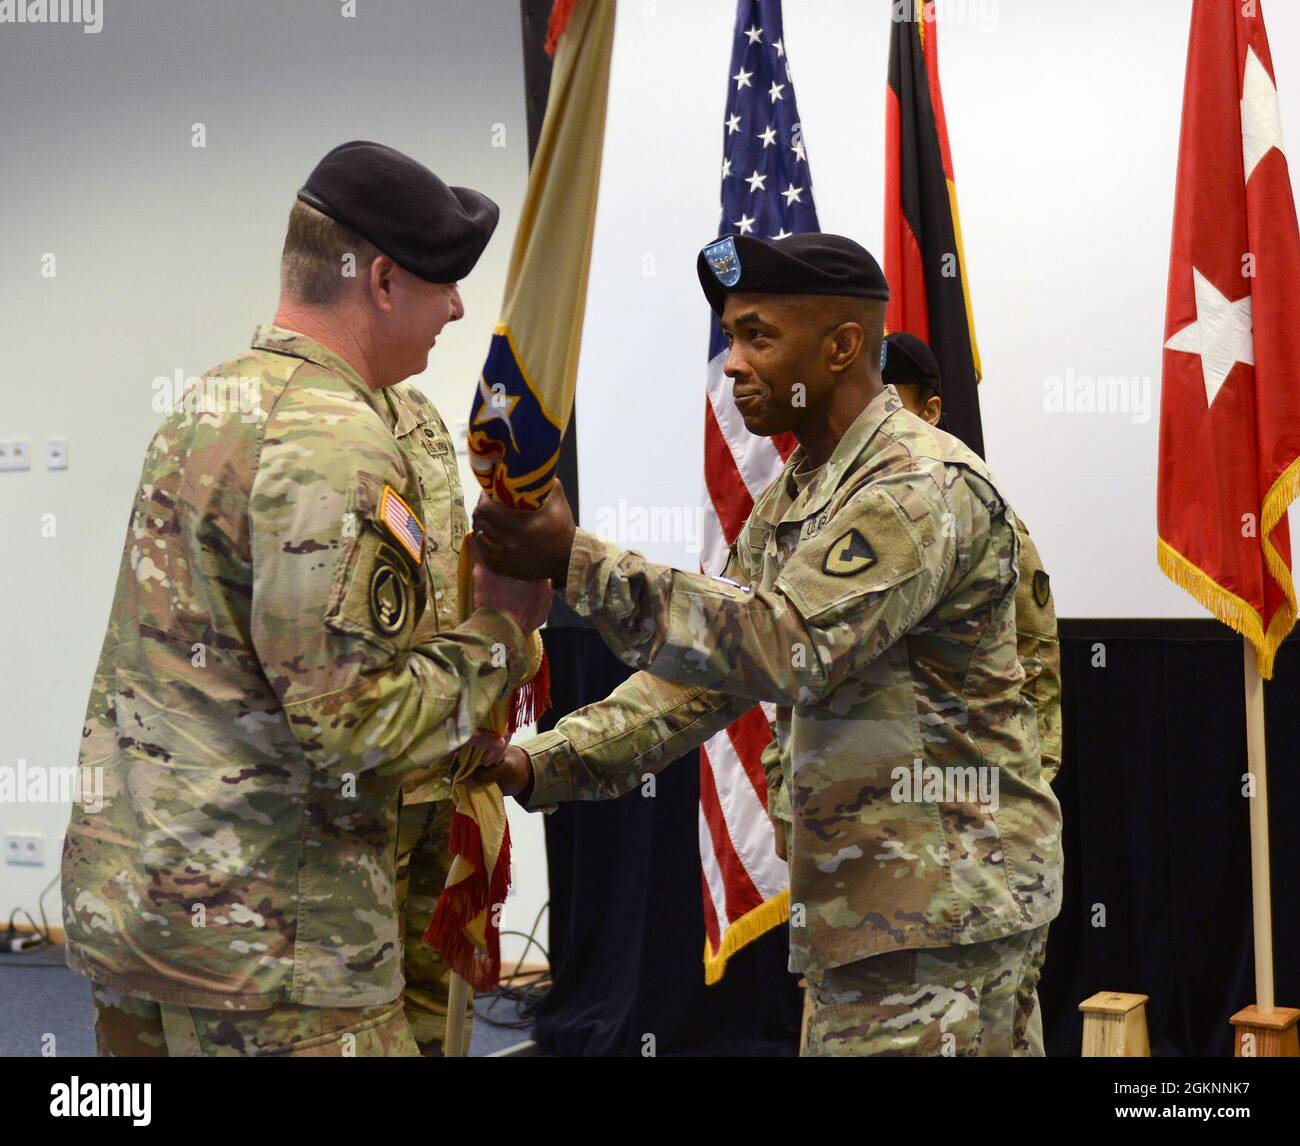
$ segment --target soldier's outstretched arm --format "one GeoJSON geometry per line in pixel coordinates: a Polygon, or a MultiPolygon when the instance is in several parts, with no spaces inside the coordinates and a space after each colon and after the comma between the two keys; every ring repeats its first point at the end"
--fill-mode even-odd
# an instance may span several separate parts
{"type": "Polygon", "coordinates": [[[850,673],[873,660],[935,606],[951,575],[958,555],[955,540],[940,524],[946,513],[942,496],[927,478],[899,487],[874,485],[848,500],[818,535],[798,544],[771,591],[658,565],[578,529],[570,553],[564,598],[577,613],[591,618],[608,645],[621,660],[663,678],[753,700],[805,705],[824,699],[850,673]]]}
{"type": "Polygon", "coordinates": [[[518,684],[525,669],[524,636],[514,617],[499,609],[479,608],[460,625],[419,646],[411,642],[429,583],[395,494],[414,485],[399,446],[377,416],[358,416],[355,404],[318,390],[278,405],[266,424],[263,449],[250,500],[253,564],[252,637],[262,670],[281,701],[290,729],[322,768],[339,772],[404,770],[436,764],[463,746],[486,719],[492,705],[518,684]]]}
{"type": "MultiPolygon", "coordinates": [[[[518,793],[524,805],[536,811],[562,801],[612,799],[634,788],[648,772],[654,773],[707,740],[746,712],[752,702],[694,685],[681,685],[640,671],[621,684],[604,700],[590,704],[560,719],[555,728],[519,745],[527,754],[522,771],[529,785],[518,793]]],[[[724,573],[733,577],[745,577],[743,562],[735,545],[731,546],[724,573]]]]}
{"type": "Polygon", "coordinates": [[[638,671],[603,700],[581,708],[559,720],[555,728],[521,744],[531,761],[533,784],[525,805],[534,810],[564,801],[616,798],[638,785],[646,774],[657,771],[696,747],[741,716],[753,703],[699,686],[678,684],[638,671]]]}

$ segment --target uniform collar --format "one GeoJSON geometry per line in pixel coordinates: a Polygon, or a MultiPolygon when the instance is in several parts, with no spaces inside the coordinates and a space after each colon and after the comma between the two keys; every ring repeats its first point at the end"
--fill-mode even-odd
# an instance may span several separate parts
{"type": "Polygon", "coordinates": [[[400,438],[429,420],[427,411],[423,405],[413,400],[404,382],[385,389],[382,396],[390,405],[394,420],[394,436],[400,438]]]}
{"type": "Polygon", "coordinates": [[[894,387],[887,385],[860,413],[839,441],[815,480],[800,492],[790,480],[790,474],[805,463],[807,455],[803,447],[799,445],[790,456],[776,486],[777,496],[773,499],[764,499],[764,518],[769,524],[802,521],[820,511],[840,487],[850,472],[858,467],[874,453],[872,441],[883,422],[903,406],[894,387]]]}
{"type": "Polygon", "coordinates": [[[256,328],[251,344],[252,348],[299,358],[308,361],[344,378],[356,393],[364,399],[391,428],[399,417],[393,405],[382,392],[372,390],[354,367],[341,356],[313,338],[272,324],[261,324],[256,328]]]}

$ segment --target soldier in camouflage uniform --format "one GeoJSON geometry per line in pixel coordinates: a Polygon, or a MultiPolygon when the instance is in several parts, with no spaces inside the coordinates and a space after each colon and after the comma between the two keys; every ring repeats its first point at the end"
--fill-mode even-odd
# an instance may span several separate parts
{"type": "MultiPolygon", "coordinates": [[[[1058,629],[1049,579],[1036,546],[1020,516],[1008,511],[1021,545],[1016,601],[1016,629],[1018,654],[1025,677],[1022,689],[1034,705],[1038,723],[1039,746],[1044,778],[1051,784],[1061,765],[1062,735],[1060,657],[1058,629]]],[[[895,388],[904,407],[933,426],[942,426],[943,397],[942,380],[937,359],[923,340],[903,331],[886,336],[882,380],[895,388]]]]}
{"type": "Polygon", "coordinates": [[[525,634],[543,621],[551,590],[475,569],[476,611],[458,625],[451,572],[466,524],[445,429],[425,398],[401,380],[422,369],[437,332],[464,313],[455,283],[472,268],[496,224],[496,206],[475,191],[448,187],[415,161],[376,144],[350,144],[332,151],[312,173],[291,214],[277,324],[259,327],[250,349],[207,374],[203,391],[167,417],[149,447],[128,528],[114,603],[84,727],[80,763],[103,770],[103,808],[74,808],[62,859],[68,963],[93,980],[98,1044],[102,1054],[366,1055],[419,1053],[401,1003],[403,938],[398,915],[399,788],[417,778],[433,796],[444,790],[448,762],[526,672],[525,634]],[[355,258],[356,277],[340,274],[355,258]]]}
{"type": "Polygon", "coordinates": [[[804,1054],[1042,1054],[1035,987],[1046,926],[1059,910],[1061,893],[1060,810],[1042,769],[1035,718],[1017,653],[1015,600],[1021,546],[1005,499],[984,464],[957,440],[908,413],[878,372],[887,284],[870,254],[838,235],[797,235],[773,244],[742,236],[718,241],[700,254],[699,277],[732,345],[725,369],[748,429],[763,435],[792,430],[800,442],[777,481],[758,499],[719,578],[658,566],[574,527],[561,494],[535,515],[481,502],[475,518],[486,559],[503,573],[553,576],[574,611],[591,618],[612,651],[639,671],[606,699],[563,718],[554,730],[506,752],[489,774],[529,808],[620,795],[763,700],[778,705],[776,759],[790,803],[791,969],[807,975],[814,1002],[804,1054]]]}
{"type": "MultiPolygon", "coordinates": [[[[1038,741],[1043,779],[1050,784],[1060,769],[1062,746],[1061,688],[1059,638],[1049,579],[1038,551],[1021,518],[1008,506],[1008,515],[1020,544],[1016,605],[1017,654],[1024,674],[1022,691],[1034,707],[1038,728],[1038,741]]],[[[886,336],[882,380],[895,388],[905,408],[933,426],[942,426],[942,380],[937,359],[924,340],[903,331],[886,336]]],[[[1027,1016],[1022,1053],[1042,1054],[1041,1018],[1036,1011],[1027,1016]]],[[[1028,974],[1037,982],[1046,953],[1046,933],[1032,958],[1028,974]]],[[[774,806],[789,805],[780,792],[774,806]]]]}

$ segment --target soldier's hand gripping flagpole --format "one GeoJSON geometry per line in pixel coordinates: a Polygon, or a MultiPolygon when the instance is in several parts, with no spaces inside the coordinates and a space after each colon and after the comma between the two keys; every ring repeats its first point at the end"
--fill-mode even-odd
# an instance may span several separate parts
{"type": "MultiPolygon", "coordinates": [[[[472,407],[468,438],[472,467],[481,486],[496,502],[533,511],[545,504],[556,474],[563,435],[572,410],[599,183],[615,11],[615,0],[555,0],[546,45],[555,52],[548,102],[509,267],[501,318],[495,330],[472,407]]],[[[497,785],[471,786],[464,781],[484,763],[480,748],[464,752],[457,766],[452,835],[453,867],[426,937],[445,955],[452,970],[481,990],[496,986],[500,968],[496,913],[508,887],[508,841],[503,797],[497,785]],[[482,912],[473,911],[481,887],[489,895],[482,912]]],[[[532,635],[528,681],[496,730],[508,734],[547,708],[547,670],[539,636],[532,635]]],[[[461,1053],[459,1025],[466,991],[454,981],[448,1020],[448,1053],[461,1053]]],[[[468,579],[468,565],[462,564],[462,584],[468,579]]],[[[461,557],[467,564],[472,541],[461,557]]]]}

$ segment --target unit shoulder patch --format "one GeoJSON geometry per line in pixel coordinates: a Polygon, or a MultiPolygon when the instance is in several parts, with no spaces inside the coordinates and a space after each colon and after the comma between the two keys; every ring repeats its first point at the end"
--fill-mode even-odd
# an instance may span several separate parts
{"type": "Polygon", "coordinates": [[[919,533],[893,497],[884,491],[867,491],[847,502],[828,522],[822,534],[798,545],[783,566],[774,584],[777,591],[783,593],[803,618],[818,623],[833,623],[859,602],[875,597],[922,573],[926,565],[919,533]]]}
{"type": "Polygon", "coordinates": [[[851,576],[861,572],[875,564],[877,560],[876,554],[869,541],[855,528],[851,528],[833,542],[825,552],[822,569],[825,573],[835,576],[851,576]]]}
{"type": "Polygon", "coordinates": [[[384,636],[393,636],[401,632],[411,612],[412,589],[407,571],[400,556],[390,546],[380,545],[370,576],[368,591],[371,616],[378,632],[384,636]]]}
{"type": "Polygon", "coordinates": [[[1043,569],[1034,570],[1032,578],[1032,591],[1035,602],[1041,607],[1046,607],[1050,599],[1050,577],[1043,569]]]}

